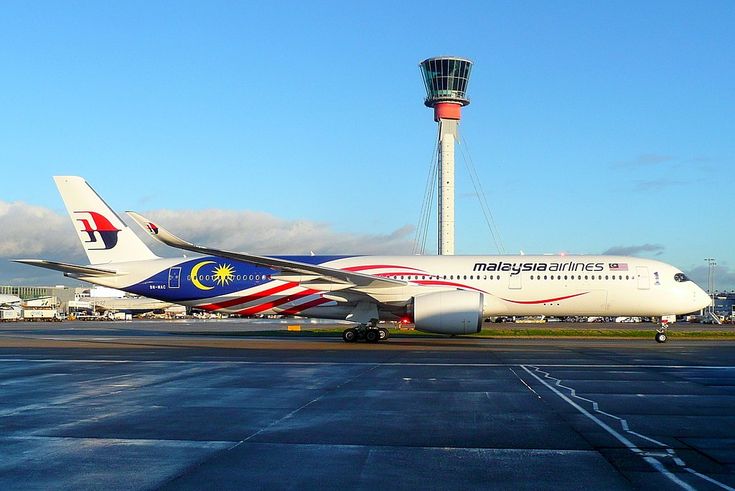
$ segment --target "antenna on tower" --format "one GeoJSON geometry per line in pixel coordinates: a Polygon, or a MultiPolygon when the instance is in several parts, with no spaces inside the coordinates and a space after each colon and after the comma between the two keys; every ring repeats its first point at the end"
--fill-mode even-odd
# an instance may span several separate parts
{"type": "Polygon", "coordinates": [[[419,64],[427,94],[424,104],[434,109],[434,120],[439,124],[438,189],[438,255],[454,255],[454,144],[458,137],[458,125],[461,118],[461,107],[468,105],[470,101],[465,95],[473,62],[463,58],[444,56],[426,59],[419,64]]]}

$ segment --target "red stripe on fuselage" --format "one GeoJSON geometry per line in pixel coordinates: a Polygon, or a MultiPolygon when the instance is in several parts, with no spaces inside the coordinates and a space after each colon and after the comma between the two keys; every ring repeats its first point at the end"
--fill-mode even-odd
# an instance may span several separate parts
{"type": "Polygon", "coordinates": [[[251,315],[262,312],[286,303],[296,300],[300,298],[318,293],[316,290],[307,289],[307,290],[295,293],[275,300],[254,306],[245,309],[237,312],[238,314],[245,315],[251,315]]]}
{"type": "Polygon", "coordinates": [[[323,298],[318,298],[300,305],[295,306],[285,310],[278,313],[281,315],[294,315],[299,313],[310,308],[312,308],[325,303],[330,302],[330,300],[322,297],[323,298]]]}
{"type": "Polygon", "coordinates": [[[502,300],[517,304],[522,304],[526,305],[547,303],[559,301],[568,299],[576,297],[586,294],[590,292],[584,292],[576,294],[567,296],[548,299],[539,300],[531,301],[518,301],[502,298],[502,300]]]}
{"type": "Polygon", "coordinates": [[[261,299],[282,291],[292,288],[298,285],[296,282],[288,282],[281,285],[257,292],[252,294],[237,298],[220,302],[199,306],[198,308],[209,310],[217,310],[234,306],[249,302],[249,301],[261,299]]]}
{"type": "Polygon", "coordinates": [[[352,271],[356,272],[361,271],[372,269],[391,268],[395,268],[422,272],[424,271],[419,269],[397,265],[364,265],[362,266],[354,266],[345,268],[341,268],[345,271],[352,271]]]}

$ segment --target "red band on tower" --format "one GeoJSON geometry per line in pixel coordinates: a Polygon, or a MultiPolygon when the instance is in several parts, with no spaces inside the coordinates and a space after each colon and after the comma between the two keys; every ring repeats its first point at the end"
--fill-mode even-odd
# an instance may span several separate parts
{"type": "Polygon", "coordinates": [[[439,102],[434,105],[435,112],[434,117],[435,121],[437,122],[441,119],[461,120],[461,105],[456,103],[448,102],[439,102]]]}

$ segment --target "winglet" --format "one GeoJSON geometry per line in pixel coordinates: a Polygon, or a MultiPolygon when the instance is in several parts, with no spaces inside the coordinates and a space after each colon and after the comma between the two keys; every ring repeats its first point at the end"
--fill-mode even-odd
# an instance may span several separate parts
{"type": "Polygon", "coordinates": [[[171,233],[166,229],[157,225],[152,221],[136,212],[132,211],[125,211],[129,216],[154,239],[162,243],[176,248],[189,249],[195,246],[171,233]]]}

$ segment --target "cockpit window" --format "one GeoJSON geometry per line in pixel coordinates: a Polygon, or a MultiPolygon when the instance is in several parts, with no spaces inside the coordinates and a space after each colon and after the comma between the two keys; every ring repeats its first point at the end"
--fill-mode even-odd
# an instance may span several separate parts
{"type": "Polygon", "coordinates": [[[682,273],[676,273],[674,276],[675,281],[679,282],[683,282],[690,281],[688,277],[684,274],[682,273]]]}

